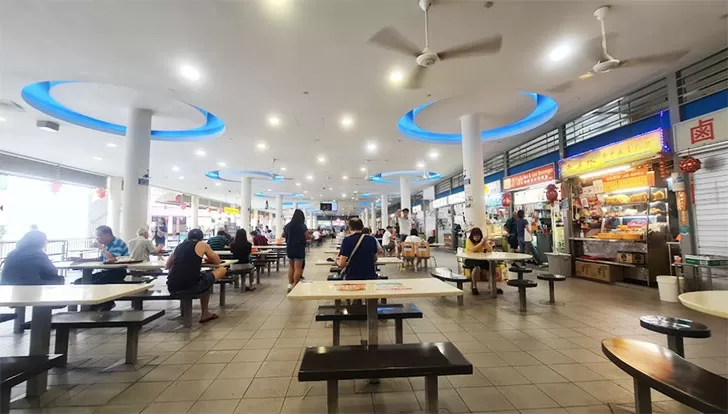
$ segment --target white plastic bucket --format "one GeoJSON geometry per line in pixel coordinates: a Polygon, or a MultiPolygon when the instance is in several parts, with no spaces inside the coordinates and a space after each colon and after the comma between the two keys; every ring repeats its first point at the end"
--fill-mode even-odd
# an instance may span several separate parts
{"type": "Polygon", "coordinates": [[[668,276],[657,276],[656,278],[658,285],[659,296],[661,301],[672,302],[678,302],[678,298],[679,292],[682,292],[684,284],[684,277],[668,276]],[[679,289],[678,286],[678,280],[679,282],[679,289]]]}

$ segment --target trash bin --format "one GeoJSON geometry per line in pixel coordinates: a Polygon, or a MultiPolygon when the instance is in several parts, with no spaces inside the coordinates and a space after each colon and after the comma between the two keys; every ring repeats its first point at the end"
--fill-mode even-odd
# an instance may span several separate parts
{"type": "Polygon", "coordinates": [[[563,253],[558,253],[550,252],[545,254],[548,259],[549,272],[558,275],[562,275],[568,277],[572,276],[571,263],[571,255],[563,253]]]}
{"type": "Polygon", "coordinates": [[[684,282],[684,278],[675,276],[662,275],[656,277],[658,285],[659,296],[661,301],[672,302],[678,302],[678,294],[683,291],[684,282]]]}

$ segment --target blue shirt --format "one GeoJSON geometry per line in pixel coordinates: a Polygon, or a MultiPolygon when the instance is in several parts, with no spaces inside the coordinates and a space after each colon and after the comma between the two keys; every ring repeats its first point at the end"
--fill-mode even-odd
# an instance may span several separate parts
{"type": "MultiPolygon", "coordinates": [[[[126,243],[122,240],[118,238],[114,237],[111,241],[104,246],[107,251],[115,257],[129,256],[129,251],[126,243]]],[[[107,260],[105,256],[101,254],[101,260],[103,261],[107,260]]]]}
{"type": "Polygon", "coordinates": [[[528,222],[529,221],[524,218],[522,218],[517,220],[517,236],[519,240],[523,240],[525,237],[525,229],[527,225],[528,227],[528,222]]]}
{"type": "Polygon", "coordinates": [[[376,254],[379,248],[379,244],[374,237],[359,233],[348,236],[342,240],[339,256],[346,256],[348,269],[346,275],[346,280],[372,280],[377,278],[375,266],[376,258],[376,254]],[[364,237],[356,251],[354,251],[360,237],[364,237]]]}

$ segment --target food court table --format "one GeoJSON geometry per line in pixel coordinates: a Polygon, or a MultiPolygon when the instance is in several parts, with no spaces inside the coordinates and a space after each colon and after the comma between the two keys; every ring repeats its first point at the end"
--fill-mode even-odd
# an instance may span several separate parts
{"type": "Polygon", "coordinates": [[[704,313],[728,319],[728,290],[719,290],[715,291],[700,291],[684,293],[678,296],[679,301],[685,306],[691,309],[704,313]]]}
{"type": "Polygon", "coordinates": [[[453,296],[464,294],[461,290],[434,278],[417,279],[399,279],[395,281],[374,280],[360,281],[303,281],[298,283],[287,296],[290,300],[325,300],[362,299],[366,301],[368,345],[378,345],[378,329],[377,305],[380,298],[392,299],[403,298],[453,296]]]}
{"type": "Polygon", "coordinates": [[[527,254],[506,252],[477,253],[465,252],[457,252],[456,257],[465,259],[487,261],[490,263],[488,271],[490,291],[490,296],[493,298],[497,297],[497,292],[494,267],[496,263],[506,261],[514,261],[527,260],[532,258],[532,256],[527,254]]]}
{"type": "MultiPolygon", "coordinates": [[[[8,285],[0,286],[0,306],[13,307],[21,307],[32,306],[32,317],[29,355],[47,355],[49,351],[51,331],[51,315],[52,307],[75,305],[96,305],[145,291],[153,286],[149,284],[108,284],[106,285],[53,285],[19,286],[8,285]]],[[[38,397],[47,389],[47,374],[37,376],[27,381],[27,389],[26,393],[28,397],[38,397]]]]}
{"type": "MultiPolygon", "coordinates": [[[[71,262],[60,262],[54,264],[57,269],[61,269],[82,270],[82,282],[85,284],[90,284],[92,279],[93,270],[120,269],[125,268],[131,270],[135,270],[142,271],[147,270],[164,269],[166,262],[164,258],[136,263],[117,263],[97,261],[71,262]]],[[[214,265],[203,261],[202,268],[214,268],[219,266],[228,267],[233,264],[237,264],[237,260],[222,260],[220,265],[214,265]]]]}
{"type": "MultiPolygon", "coordinates": [[[[378,257],[375,265],[389,265],[398,264],[400,265],[404,262],[400,259],[395,257],[378,257]]],[[[315,265],[320,266],[334,266],[337,264],[334,262],[323,260],[319,260],[315,262],[315,265]]]]}

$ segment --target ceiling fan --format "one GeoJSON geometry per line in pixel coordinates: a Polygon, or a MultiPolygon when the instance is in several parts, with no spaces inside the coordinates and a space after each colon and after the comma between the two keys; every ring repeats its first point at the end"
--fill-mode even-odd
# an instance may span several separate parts
{"type": "Polygon", "coordinates": [[[425,48],[421,49],[391,26],[381,29],[370,38],[369,42],[381,47],[393,50],[415,58],[417,65],[411,72],[406,80],[405,88],[412,89],[420,88],[426,69],[433,65],[438,61],[455,59],[473,55],[492,54],[499,52],[502,45],[502,36],[498,35],[477,40],[453,47],[437,53],[429,49],[429,31],[428,12],[433,0],[419,0],[419,7],[425,12],[425,48]]]}
{"type": "Polygon", "coordinates": [[[588,42],[586,48],[585,52],[588,56],[592,56],[598,60],[591,70],[579,76],[577,80],[572,80],[548,89],[549,92],[558,93],[563,92],[571,88],[579,80],[583,80],[621,68],[670,63],[676,61],[689,52],[686,50],[679,50],[666,53],[644,56],[622,60],[615,58],[608,53],[607,44],[607,36],[605,28],[605,18],[612,6],[602,6],[594,11],[593,15],[599,20],[601,27],[601,36],[588,42]],[[600,46],[593,40],[600,40],[600,46]]]}

